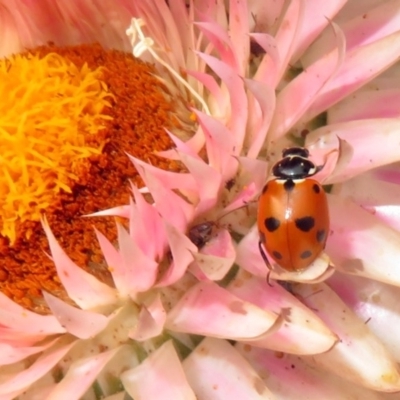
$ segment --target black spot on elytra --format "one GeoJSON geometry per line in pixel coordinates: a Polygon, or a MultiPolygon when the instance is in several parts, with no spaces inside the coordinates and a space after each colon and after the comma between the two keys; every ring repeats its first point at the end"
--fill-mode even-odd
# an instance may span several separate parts
{"type": "Polygon", "coordinates": [[[273,251],[272,254],[276,259],[280,260],[282,259],[282,255],[281,253],[277,251],[273,251]]]}
{"type": "Polygon", "coordinates": [[[264,224],[266,228],[269,232],[272,232],[278,229],[280,225],[280,221],[277,219],[273,217],[270,217],[265,219],[264,224]]]}
{"type": "Polygon", "coordinates": [[[316,194],[320,193],[320,189],[319,185],[315,184],[313,186],[313,190],[316,194]]]}
{"type": "Polygon", "coordinates": [[[285,191],[289,192],[293,190],[295,186],[295,185],[294,181],[290,179],[288,179],[284,182],[283,186],[285,190],[285,191]]]}
{"type": "Polygon", "coordinates": [[[314,227],[315,223],[314,217],[308,216],[307,217],[299,218],[295,220],[295,224],[298,229],[304,232],[308,232],[309,231],[314,227]]]}
{"type": "Polygon", "coordinates": [[[323,243],[325,239],[326,235],[326,231],[323,229],[319,230],[318,230],[316,234],[316,238],[319,243],[323,243]]]}
{"type": "Polygon", "coordinates": [[[265,194],[267,192],[268,188],[268,183],[266,184],[265,185],[262,190],[262,194],[265,194]]]}
{"type": "Polygon", "coordinates": [[[311,257],[312,253],[311,251],[307,250],[305,251],[300,254],[300,258],[302,259],[306,259],[310,257],[311,257]]]}

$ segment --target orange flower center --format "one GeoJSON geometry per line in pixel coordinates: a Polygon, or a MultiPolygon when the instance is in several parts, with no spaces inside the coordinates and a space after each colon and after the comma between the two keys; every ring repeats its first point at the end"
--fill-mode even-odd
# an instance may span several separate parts
{"type": "Polygon", "coordinates": [[[167,149],[172,145],[164,130],[178,125],[171,103],[166,101],[160,82],[154,77],[155,69],[125,53],[105,50],[98,45],[83,45],[72,47],[60,48],[53,46],[42,47],[3,61],[0,68],[3,93],[8,93],[7,101],[3,100],[3,108],[0,119],[0,157],[3,174],[0,179],[1,225],[0,246],[0,290],[19,304],[39,312],[46,309],[41,297],[42,288],[67,300],[52,262],[46,254],[49,250],[40,222],[40,214],[45,214],[53,232],[72,260],[104,281],[112,283],[96,240],[93,227],[97,228],[113,242],[116,238],[114,218],[82,218],[80,216],[127,203],[129,199],[129,181],[140,184],[138,174],[126,155],[128,153],[165,169],[179,170],[179,165],[154,156],[154,151],[167,149]]]}

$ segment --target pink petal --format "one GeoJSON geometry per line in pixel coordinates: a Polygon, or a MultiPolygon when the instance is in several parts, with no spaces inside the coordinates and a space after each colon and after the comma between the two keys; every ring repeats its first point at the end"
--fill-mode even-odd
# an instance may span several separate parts
{"type": "Polygon", "coordinates": [[[134,195],[137,212],[137,214],[134,219],[133,204],[131,204],[130,223],[130,235],[148,257],[155,259],[160,258],[163,256],[167,243],[167,239],[162,219],[156,208],[147,202],[143,196],[136,187],[132,185],[132,191],[134,195]]]}
{"type": "MultiPolygon", "coordinates": [[[[296,33],[294,46],[295,48],[291,63],[292,65],[299,57],[314,41],[320,34],[323,29],[327,26],[329,22],[343,6],[348,1],[344,0],[338,0],[326,2],[322,2],[318,0],[307,0],[304,4],[304,8],[300,26],[296,33]]],[[[347,40],[346,42],[346,48],[348,45],[347,40]]]]}
{"type": "Polygon", "coordinates": [[[132,162],[140,175],[147,185],[147,180],[151,179],[163,182],[162,183],[162,186],[167,189],[174,189],[178,188],[181,189],[194,190],[196,186],[191,174],[185,174],[168,171],[157,168],[143,161],[132,156],[128,155],[129,158],[132,162]]]}
{"type": "Polygon", "coordinates": [[[123,274],[125,278],[130,295],[134,297],[140,292],[146,291],[154,285],[158,271],[158,263],[144,254],[138,246],[136,242],[131,238],[129,234],[121,225],[117,223],[119,252],[121,256],[122,266],[124,270],[123,274]]]}
{"type": "Polygon", "coordinates": [[[233,176],[237,168],[237,163],[234,154],[238,152],[235,148],[235,138],[231,131],[221,122],[207,115],[197,111],[196,114],[203,131],[206,138],[206,144],[208,160],[209,164],[221,174],[223,180],[228,180],[233,176]]]}
{"type": "Polygon", "coordinates": [[[142,305],[142,307],[139,315],[139,319],[136,326],[130,331],[129,336],[132,339],[139,341],[143,341],[148,340],[162,334],[166,317],[166,313],[164,308],[159,294],[157,294],[155,298],[147,305],[142,305]]]}
{"type": "Polygon", "coordinates": [[[334,375],[325,372],[319,368],[314,368],[307,365],[300,357],[287,354],[278,353],[271,351],[254,347],[239,342],[235,344],[236,350],[253,366],[259,375],[275,397],[275,399],[287,400],[292,399],[299,400],[342,399],[382,400],[381,394],[376,393],[348,382],[334,375]]]}
{"type": "Polygon", "coordinates": [[[144,399],[175,400],[195,400],[196,398],[186,379],[181,363],[172,343],[172,341],[168,341],[150,355],[137,367],[124,372],[120,377],[125,389],[131,397],[140,400],[144,399]]]}
{"type": "Polygon", "coordinates": [[[111,361],[114,356],[123,351],[128,352],[134,352],[126,345],[89,357],[77,360],[70,365],[66,374],[50,393],[46,399],[47,400],[70,400],[72,395],[76,399],[81,398],[91,386],[101,371],[111,361]]]}
{"type": "Polygon", "coordinates": [[[52,232],[46,220],[42,220],[42,224],[46,234],[49,244],[54,263],[56,267],[58,275],[69,297],[83,309],[93,309],[100,306],[112,304],[117,301],[117,292],[112,288],[96,279],[94,276],[86,272],[77,266],[66,254],[59,245],[52,232]]]}
{"type": "Polygon", "coordinates": [[[271,125],[268,140],[275,141],[282,136],[294,126],[314,102],[315,99],[327,83],[338,70],[343,63],[345,47],[345,38],[336,27],[335,32],[337,44],[337,49],[329,53],[315,62],[294,79],[278,94],[274,116],[271,125]]]}
{"type": "Polygon", "coordinates": [[[374,89],[368,90],[361,89],[354,93],[351,97],[347,97],[337,104],[329,109],[328,114],[328,118],[329,124],[333,124],[347,122],[355,120],[386,118],[398,118],[400,115],[399,107],[400,103],[400,89],[384,89],[378,90],[374,89]]]}
{"type": "Polygon", "coordinates": [[[130,207],[127,205],[122,205],[124,206],[119,206],[115,207],[89,214],[88,214],[83,217],[91,217],[110,216],[116,216],[124,218],[128,218],[129,217],[130,207]]]}
{"type": "Polygon", "coordinates": [[[49,349],[44,351],[36,361],[28,367],[20,372],[15,373],[8,376],[6,381],[0,383],[0,396],[8,394],[16,391],[25,389],[34,383],[52,369],[68,352],[72,348],[76,342],[75,341],[65,344],[66,340],[60,340],[58,344],[49,349]]]}
{"type": "Polygon", "coordinates": [[[8,9],[4,5],[0,5],[0,25],[1,29],[0,34],[0,57],[2,58],[11,54],[17,53],[21,50],[22,46],[21,45],[17,27],[12,15],[8,9]]]}
{"type": "Polygon", "coordinates": [[[284,73],[295,49],[294,46],[296,36],[301,24],[300,19],[303,12],[304,3],[295,1],[290,3],[286,9],[283,18],[282,18],[277,32],[275,38],[277,45],[277,49],[279,50],[281,63],[278,67],[278,71],[271,83],[272,88],[276,88],[284,73]]]}
{"type": "Polygon", "coordinates": [[[60,323],[67,331],[69,333],[81,339],[88,339],[94,336],[105,328],[108,323],[108,318],[103,315],[85,310],[81,310],[66,303],[54,296],[46,292],[43,292],[44,299],[54,315],[60,323]]]}
{"type": "MultiPolygon", "coordinates": [[[[278,77],[282,63],[281,56],[279,52],[280,48],[278,46],[276,39],[272,36],[267,34],[261,33],[251,33],[250,37],[255,40],[255,41],[266,53],[262,59],[260,63],[254,76],[255,83],[262,82],[271,90],[275,90],[278,83],[278,77]]],[[[273,110],[274,103],[271,104],[273,110]]]]}
{"type": "MultiPolygon", "coordinates": [[[[246,86],[254,97],[254,105],[248,108],[253,111],[249,115],[249,120],[254,119],[258,126],[253,126],[253,129],[249,129],[248,138],[246,137],[250,145],[247,155],[250,158],[255,158],[258,154],[264,144],[267,133],[272,119],[276,101],[275,92],[270,86],[263,82],[247,79],[245,81],[246,86]],[[257,105],[257,111],[259,114],[255,119],[255,109],[257,105]]],[[[249,98],[249,103],[252,101],[249,98]]]]}
{"type": "Polygon", "coordinates": [[[259,347],[263,347],[278,351],[296,354],[315,354],[324,352],[330,349],[338,339],[313,312],[305,306],[295,297],[290,294],[277,283],[273,283],[271,287],[264,279],[252,277],[242,273],[231,282],[228,287],[229,291],[243,300],[256,305],[262,309],[272,311],[283,316],[283,321],[274,332],[269,333],[262,338],[253,340],[246,342],[254,346],[259,347]]]}
{"type": "Polygon", "coordinates": [[[346,55],[344,63],[333,79],[328,82],[321,91],[313,105],[309,109],[302,119],[302,121],[308,121],[314,117],[327,109],[374,78],[395,63],[398,59],[400,55],[400,33],[398,32],[370,44],[356,48],[346,55]]]}
{"type": "Polygon", "coordinates": [[[196,246],[191,242],[187,236],[182,233],[173,226],[166,223],[165,228],[173,261],[167,271],[157,283],[156,287],[162,287],[171,285],[181,279],[190,264],[193,260],[192,252],[197,252],[196,246]]]}
{"type": "MultiPolygon", "coordinates": [[[[248,115],[247,104],[247,97],[245,92],[242,78],[228,65],[222,62],[216,58],[200,52],[199,55],[220,78],[227,88],[229,93],[229,109],[223,111],[229,113],[228,117],[229,123],[229,129],[232,133],[228,136],[224,136],[227,144],[233,142],[234,146],[231,152],[231,154],[239,155],[243,145],[244,136],[246,131],[246,123],[248,115]]],[[[204,115],[203,119],[198,122],[204,123],[204,115]]],[[[225,143],[220,141],[220,144],[225,143]]],[[[214,134],[214,131],[210,131],[214,134]]]]}
{"type": "Polygon", "coordinates": [[[259,376],[252,367],[227,341],[211,338],[205,338],[197,347],[184,361],[183,364],[187,378],[196,395],[196,399],[201,400],[250,399],[255,400],[259,399],[262,400],[273,399],[272,395],[259,376]]]}
{"type": "Polygon", "coordinates": [[[173,182],[168,183],[167,176],[170,178],[169,174],[163,178],[161,172],[156,172],[153,166],[144,167],[141,161],[135,160],[131,157],[137,169],[150,191],[154,200],[157,211],[161,214],[164,219],[178,228],[181,232],[186,231],[187,223],[193,219],[194,209],[192,205],[187,202],[180,196],[172,191],[169,187],[184,189],[185,185],[180,176],[190,175],[192,181],[190,189],[195,190],[194,181],[190,174],[175,174],[173,182]]]}
{"type": "Polygon", "coordinates": [[[360,121],[353,121],[339,124],[331,125],[315,130],[307,136],[306,143],[310,149],[323,147],[326,152],[337,148],[337,137],[345,141],[346,146],[352,150],[352,157],[345,163],[335,170],[327,180],[327,184],[341,182],[371,169],[400,160],[400,152],[398,151],[399,139],[398,134],[400,127],[400,121],[397,119],[371,119],[360,121]]]}
{"type": "Polygon", "coordinates": [[[400,361],[400,343],[398,340],[400,333],[400,305],[398,301],[400,294],[400,288],[389,285],[369,279],[353,276],[347,276],[337,273],[327,282],[346,304],[368,327],[370,331],[380,339],[385,346],[398,362],[400,361]]]}
{"type": "Polygon", "coordinates": [[[128,297],[130,290],[130,286],[125,277],[126,273],[125,268],[122,261],[122,257],[118,250],[114,247],[110,241],[99,231],[95,228],[95,232],[102,252],[106,262],[108,271],[111,273],[114,283],[118,292],[121,297],[128,297]]]}
{"type": "Polygon", "coordinates": [[[209,282],[200,282],[185,293],[181,300],[177,303],[169,313],[167,317],[166,327],[171,330],[208,336],[235,339],[253,338],[269,331],[278,319],[277,314],[264,310],[238,298],[216,284],[209,282]]]}
{"type": "Polygon", "coordinates": [[[400,390],[400,377],[397,364],[383,345],[369,330],[365,322],[357,318],[353,313],[327,285],[319,284],[311,287],[306,285],[296,288],[296,293],[301,295],[304,303],[309,307],[315,310],[316,314],[339,336],[340,340],[332,349],[322,355],[315,355],[306,359],[310,363],[340,376],[362,386],[375,390],[391,392],[400,390]]]}
{"type": "Polygon", "coordinates": [[[231,40],[226,29],[214,22],[196,22],[195,25],[199,27],[199,28],[207,39],[215,48],[218,53],[220,60],[236,70],[239,74],[237,61],[236,56],[236,51],[233,50],[231,44],[231,40]]]}
{"type": "Polygon", "coordinates": [[[180,153],[180,158],[187,168],[193,177],[197,185],[197,190],[200,196],[199,201],[196,206],[196,214],[199,215],[207,211],[216,206],[218,199],[216,195],[220,190],[222,185],[222,176],[211,166],[207,164],[202,160],[180,153]]]}
{"type": "Polygon", "coordinates": [[[361,208],[351,201],[334,196],[329,196],[329,200],[331,227],[331,234],[327,242],[327,251],[330,255],[337,269],[346,273],[368,277],[372,279],[400,286],[400,272],[397,261],[400,257],[400,233],[393,230],[380,222],[378,218],[361,208]]]}
{"type": "MultiPolygon", "coordinates": [[[[253,182],[248,185],[244,186],[243,188],[234,199],[230,202],[228,206],[223,209],[221,217],[228,216],[230,212],[249,205],[249,204],[259,193],[259,188],[253,182]]],[[[232,225],[234,222],[232,220],[232,225]]]]}
{"type": "Polygon", "coordinates": [[[28,358],[30,356],[36,354],[41,353],[45,350],[50,347],[55,343],[57,339],[55,339],[46,343],[42,345],[30,346],[14,346],[4,343],[0,343],[0,352],[1,354],[0,365],[9,365],[28,358]]]}
{"type": "Polygon", "coordinates": [[[343,198],[349,198],[379,219],[382,222],[394,230],[400,231],[400,206],[399,202],[400,196],[400,186],[396,183],[386,182],[380,179],[379,175],[384,172],[380,170],[373,170],[358,176],[340,185],[335,185],[331,193],[339,196],[343,198]],[[370,190],[373,186],[373,191],[370,190]]]}
{"type": "Polygon", "coordinates": [[[190,265],[190,271],[200,280],[211,280],[215,281],[223,279],[234,263],[236,255],[235,249],[233,245],[231,236],[227,230],[219,230],[215,236],[203,247],[199,253],[194,253],[195,262],[190,265]]]}
{"type": "MultiPolygon", "coordinates": [[[[398,31],[399,22],[400,16],[398,12],[399,8],[399,4],[398,0],[386,1],[370,2],[373,4],[368,4],[364,1],[361,7],[357,7],[354,11],[355,16],[345,7],[342,11],[346,18],[346,21],[338,21],[339,25],[346,37],[346,47],[348,52],[356,48],[372,43],[398,31]]],[[[322,34],[311,47],[309,52],[311,57],[318,57],[331,47],[329,39],[326,34],[322,34]]]]}
{"type": "MultiPolygon", "coordinates": [[[[209,92],[209,96],[208,105],[212,111],[212,115],[219,115],[223,113],[221,109],[227,102],[226,95],[215,78],[209,74],[193,70],[186,70],[187,74],[195,78],[204,88],[209,92]]],[[[195,142],[193,142],[193,137],[189,142],[192,146],[190,147],[195,148],[199,151],[204,143],[204,136],[202,136],[200,140],[199,130],[197,134],[199,136],[195,142]],[[196,143],[196,146],[193,146],[193,143],[196,143]]]]}
{"type": "Polygon", "coordinates": [[[234,46],[234,52],[236,60],[237,71],[239,75],[244,76],[248,73],[249,57],[250,46],[248,38],[249,28],[249,17],[248,2],[244,1],[231,1],[229,5],[229,34],[231,42],[234,46]]]}
{"type": "MultiPolygon", "coordinates": [[[[49,335],[66,332],[65,330],[53,315],[40,315],[27,310],[14,302],[2,293],[0,293],[0,324],[4,326],[12,332],[19,331],[28,337],[32,336],[36,339],[49,335]]],[[[1,330],[0,331],[0,337],[2,337],[1,330]]],[[[3,336],[2,341],[5,340],[3,336]]]]}

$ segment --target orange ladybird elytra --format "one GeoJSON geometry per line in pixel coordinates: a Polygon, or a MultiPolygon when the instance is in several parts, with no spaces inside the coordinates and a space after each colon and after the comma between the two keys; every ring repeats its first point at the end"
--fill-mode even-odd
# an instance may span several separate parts
{"type": "Polygon", "coordinates": [[[317,181],[309,178],[322,169],[325,165],[317,166],[308,159],[309,153],[307,149],[300,147],[294,147],[283,150],[282,159],[275,164],[272,169],[273,179],[266,183],[259,198],[257,223],[259,232],[259,249],[266,264],[270,270],[271,266],[264,249],[279,266],[288,271],[300,271],[308,267],[321,253],[325,247],[329,228],[329,213],[326,195],[322,187],[317,181]]]}

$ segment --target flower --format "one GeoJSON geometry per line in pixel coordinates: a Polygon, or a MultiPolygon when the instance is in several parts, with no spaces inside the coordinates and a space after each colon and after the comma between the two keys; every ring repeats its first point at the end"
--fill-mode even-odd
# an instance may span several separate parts
{"type": "MultiPolygon", "coordinates": [[[[162,120],[174,145],[157,151],[168,163],[157,166],[129,153],[126,157],[139,173],[144,185],[136,178],[125,192],[133,198],[108,209],[85,212],[94,221],[116,216],[116,244],[110,227],[94,230],[104,260],[88,257],[80,269],[66,239],[61,244],[53,233],[59,229],[45,211],[41,222],[64,295],[40,285],[44,306],[41,314],[33,311],[35,304],[17,304],[4,294],[0,296],[2,366],[0,370],[0,398],[124,398],[127,392],[133,398],[327,398],[379,398],[378,392],[399,392],[397,329],[396,309],[399,281],[395,266],[398,246],[398,169],[397,108],[379,106],[382,100],[397,99],[395,80],[399,47],[397,13],[391,1],[361,6],[355,2],[291,2],[283,6],[276,3],[233,1],[227,4],[196,0],[188,6],[182,1],[112,2],[46,2],[30,5],[32,13],[24,13],[26,4],[15,1],[2,8],[11,39],[3,54],[20,51],[20,43],[31,48],[53,40],[58,46],[97,39],[105,46],[127,50],[128,40],[121,35],[127,28],[134,54],[155,63],[154,74],[162,85],[163,96],[174,103],[175,120],[162,120]],[[295,281],[290,292],[278,284],[268,285],[265,279],[266,269],[257,248],[255,203],[271,165],[286,145],[305,141],[315,160],[327,163],[318,178],[330,185],[331,232],[326,251],[333,264],[323,256],[316,265],[296,276],[274,270],[273,277],[295,281]],[[42,23],[50,15],[55,17],[55,25],[42,23]],[[108,279],[95,271],[109,272],[108,279]],[[101,30],[105,20],[111,27],[101,30]]],[[[111,86],[101,98],[113,102],[111,86]]]]}

